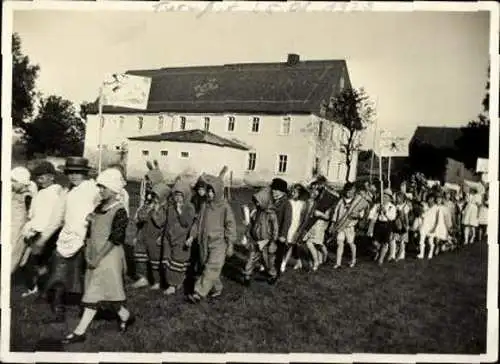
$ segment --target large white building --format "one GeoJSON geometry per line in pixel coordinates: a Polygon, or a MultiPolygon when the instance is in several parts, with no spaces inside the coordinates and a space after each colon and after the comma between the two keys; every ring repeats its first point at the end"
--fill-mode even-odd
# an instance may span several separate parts
{"type": "MultiPolygon", "coordinates": [[[[319,61],[301,61],[297,55],[289,55],[286,63],[245,64],[132,71],[127,73],[153,78],[147,111],[104,106],[102,135],[103,159],[105,164],[122,157],[126,159],[128,179],[140,179],[146,171],[145,161],[156,159],[168,176],[189,170],[194,173],[213,173],[228,164],[235,182],[262,183],[279,176],[290,182],[308,180],[316,173],[322,173],[333,182],[343,182],[346,178],[345,156],[340,150],[340,142],[345,136],[344,127],[326,118],[324,107],[332,97],[346,87],[351,87],[347,66],[345,60],[319,61]]],[[[99,144],[99,119],[95,111],[88,115],[85,145],[85,155],[95,163],[99,144]]],[[[355,156],[348,179],[354,180],[357,161],[355,156]]]]}

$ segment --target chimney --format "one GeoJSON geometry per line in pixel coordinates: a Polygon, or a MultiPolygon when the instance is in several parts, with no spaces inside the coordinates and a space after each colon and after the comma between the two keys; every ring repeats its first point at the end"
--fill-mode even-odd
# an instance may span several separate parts
{"type": "Polygon", "coordinates": [[[300,61],[300,56],[297,54],[296,54],[290,53],[292,54],[288,54],[287,63],[288,66],[293,66],[297,65],[300,61]]]}

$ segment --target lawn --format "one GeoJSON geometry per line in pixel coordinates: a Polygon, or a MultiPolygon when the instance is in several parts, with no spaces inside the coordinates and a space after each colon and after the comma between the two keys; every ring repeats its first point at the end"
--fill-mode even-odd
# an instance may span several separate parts
{"type": "MultiPolygon", "coordinates": [[[[486,316],[487,245],[476,244],[461,250],[440,255],[431,261],[418,261],[411,257],[406,261],[378,267],[367,257],[362,257],[355,268],[335,271],[331,260],[315,273],[288,271],[274,288],[261,281],[256,281],[248,289],[229,277],[224,278],[225,291],[222,297],[196,305],[187,304],[181,295],[168,299],[159,292],[153,292],[146,289],[129,291],[128,305],[139,320],[126,334],[117,334],[115,321],[98,320],[93,323],[86,342],[65,349],[70,351],[83,352],[113,351],[146,352],[257,352],[280,353],[298,352],[329,353],[373,352],[382,353],[408,353],[477,354],[486,352],[486,316]]],[[[50,313],[47,305],[36,303],[30,298],[24,300],[20,298],[21,288],[15,285],[12,296],[11,345],[13,351],[63,350],[52,343],[54,339],[61,337],[77,324],[78,307],[69,308],[67,324],[44,324],[50,313]]],[[[235,201],[248,202],[251,190],[233,194],[235,201]]],[[[137,185],[131,185],[131,205],[137,205],[137,185]]],[[[241,212],[235,203],[237,219],[241,222],[241,212]]]]}

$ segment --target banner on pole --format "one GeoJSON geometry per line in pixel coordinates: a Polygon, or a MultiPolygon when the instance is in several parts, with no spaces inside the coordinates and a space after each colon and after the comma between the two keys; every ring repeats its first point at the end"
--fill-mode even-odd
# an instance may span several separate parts
{"type": "Polygon", "coordinates": [[[379,135],[378,144],[378,152],[377,154],[381,157],[407,157],[409,154],[409,141],[407,138],[393,135],[388,131],[381,131],[379,135]]]}
{"type": "Polygon", "coordinates": [[[477,162],[476,171],[476,172],[481,173],[487,173],[488,171],[488,167],[489,159],[482,158],[478,158],[477,162]]]}
{"type": "Polygon", "coordinates": [[[144,110],[147,109],[152,79],[151,78],[126,74],[111,74],[106,76],[103,85],[102,98],[103,105],[113,106],[144,110]]]}

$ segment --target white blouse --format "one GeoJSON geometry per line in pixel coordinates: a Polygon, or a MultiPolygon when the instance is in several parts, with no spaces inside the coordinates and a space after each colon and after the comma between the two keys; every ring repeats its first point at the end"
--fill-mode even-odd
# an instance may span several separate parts
{"type": "Polygon", "coordinates": [[[64,224],[57,243],[57,251],[64,257],[69,257],[73,255],[83,246],[87,231],[87,216],[92,213],[99,203],[99,190],[94,180],[86,180],[69,191],[66,196],[64,219],[64,224]]]}
{"type": "Polygon", "coordinates": [[[31,203],[29,214],[29,219],[26,228],[37,232],[42,233],[58,225],[60,226],[64,205],[61,200],[63,196],[63,190],[61,186],[57,184],[54,184],[46,188],[39,190],[34,196],[31,203]]]}

